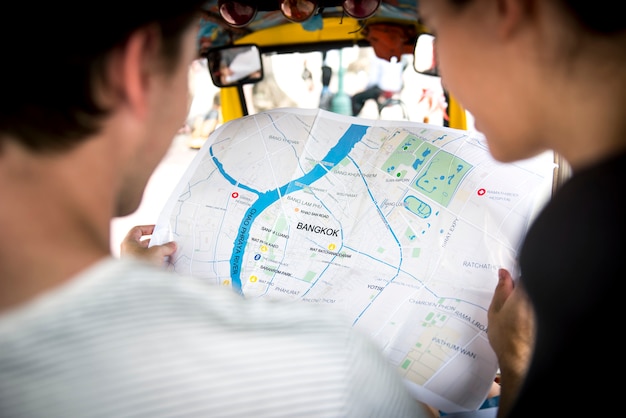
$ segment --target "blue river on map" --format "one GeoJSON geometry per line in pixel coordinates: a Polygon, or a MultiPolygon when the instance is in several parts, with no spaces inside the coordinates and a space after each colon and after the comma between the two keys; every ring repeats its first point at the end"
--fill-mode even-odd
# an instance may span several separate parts
{"type": "MultiPolygon", "coordinates": [[[[234,244],[230,262],[232,283],[233,289],[242,294],[241,272],[243,257],[236,255],[238,243],[244,243],[241,248],[248,242],[250,227],[255,219],[259,215],[267,208],[279,200],[281,196],[285,196],[313,183],[327,174],[327,168],[318,163],[313,169],[298,179],[294,179],[281,187],[261,193],[239,182],[226,173],[223,166],[214,155],[211,147],[210,152],[213,160],[220,172],[231,184],[258,195],[256,202],[250,206],[243,218],[234,244]]],[[[369,126],[352,124],[334,146],[322,160],[327,165],[334,166],[347,157],[357,143],[361,141],[369,126]]]]}

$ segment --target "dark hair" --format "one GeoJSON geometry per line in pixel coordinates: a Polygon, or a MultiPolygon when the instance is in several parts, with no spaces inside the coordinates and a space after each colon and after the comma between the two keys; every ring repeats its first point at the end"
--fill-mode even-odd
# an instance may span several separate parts
{"type": "Polygon", "coordinates": [[[626,20],[624,19],[621,7],[619,7],[621,2],[612,0],[559,0],[567,10],[568,8],[572,15],[579,24],[591,31],[603,35],[614,35],[626,32],[626,20]]]}
{"type": "MultiPolygon", "coordinates": [[[[572,17],[584,28],[591,32],[602,35],[614,35],[626,32],[626,22],[621,11],[621,2],[613,0],[542,0],[545,1],[557,1],[562,9],[568,10],[572,17]]],[[[464,6],[473,0],[449,0],[454,4],[458,6],[464,6]]]]}
{"type": "MultiPolygon", "coordinates": [[[[140,27],[153,24],[160,29],[164,71],[170,71],[179,57],[182,35],[197,15],[204,0],[148,1],[141,0],[94,2],[55,1],[14,2],[3,13],[4,20],[20,24],[0,25],[0,42],[3,59],[0,81],[0,141],[11,137],[33,151],[43,152],[69,149],[100,129],[100,121],[110,113],[95,97],[95,83],[106,82],[105,71],[107,59],[111,52],[125,43],[130,35],[140,27]]],[[[0,142],[0,153],[4,145],[0,142]]]]}

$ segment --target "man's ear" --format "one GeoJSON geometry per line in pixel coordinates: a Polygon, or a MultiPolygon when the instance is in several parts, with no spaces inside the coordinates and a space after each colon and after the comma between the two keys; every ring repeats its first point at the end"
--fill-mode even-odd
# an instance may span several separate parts
{"type": "Polygon", "coordinates": [[[135,114],[140,117],[144,117],[148,109],[148,102],[151,77],[154,72],[157,54],[157,39],[156,32],[147,27],[136,31],[129,37],[123,48],[119,53],[118,60],[118,71],[117,82],[121,97],[135,114]]]}
{"type": "Polygon", "coordinates": [[[506,38],[516,33],[532,11],[534,7],[534,0],[497,0],[499,21],[499,31],[500,35],[506,38]]]}

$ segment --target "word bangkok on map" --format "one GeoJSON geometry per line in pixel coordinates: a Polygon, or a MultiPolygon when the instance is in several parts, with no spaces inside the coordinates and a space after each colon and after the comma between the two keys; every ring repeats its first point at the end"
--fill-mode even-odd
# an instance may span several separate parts
{"type": "Polygon", "coordinates": [[[152,238],[153,245],[175,239],[179,247],[169,267],[177,272],[194,275],[220,286],[227,286],[247,298],[269,298],[331,306],[344,312],[355,326],[371,336],[401,373],[416,398],[447,412],[477,409],[484,400],[498,369],[497,362],[487,340],[487,311],[497,280],[497,268],[506,267],[517,277],[516,255],[532,217],[550,196],[554,165],[551,154],[512,164],[501,164],[492,158],[481,134],[413,122],[373,120],[344,116],[317,109],[278,109],[240,118],[219,127],[196,156],[163,209],[152,238]]]}

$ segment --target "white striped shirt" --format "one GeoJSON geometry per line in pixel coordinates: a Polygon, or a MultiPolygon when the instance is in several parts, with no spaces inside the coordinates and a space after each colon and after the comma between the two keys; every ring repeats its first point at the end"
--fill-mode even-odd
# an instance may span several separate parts
{"type": "Polygon", "coordinates": [[[352,328],[343,316],[320,307],[297,302],[245,301],[230,289],[207,285],[192,278],[180,277],[136,261],[109,259],[91,268],[66,285],[0,317],[0,418],[150,417],[379,417],[384,418],[421,417],[422,410],[407,392],[398,374],[371,341],[352,328]]]}

